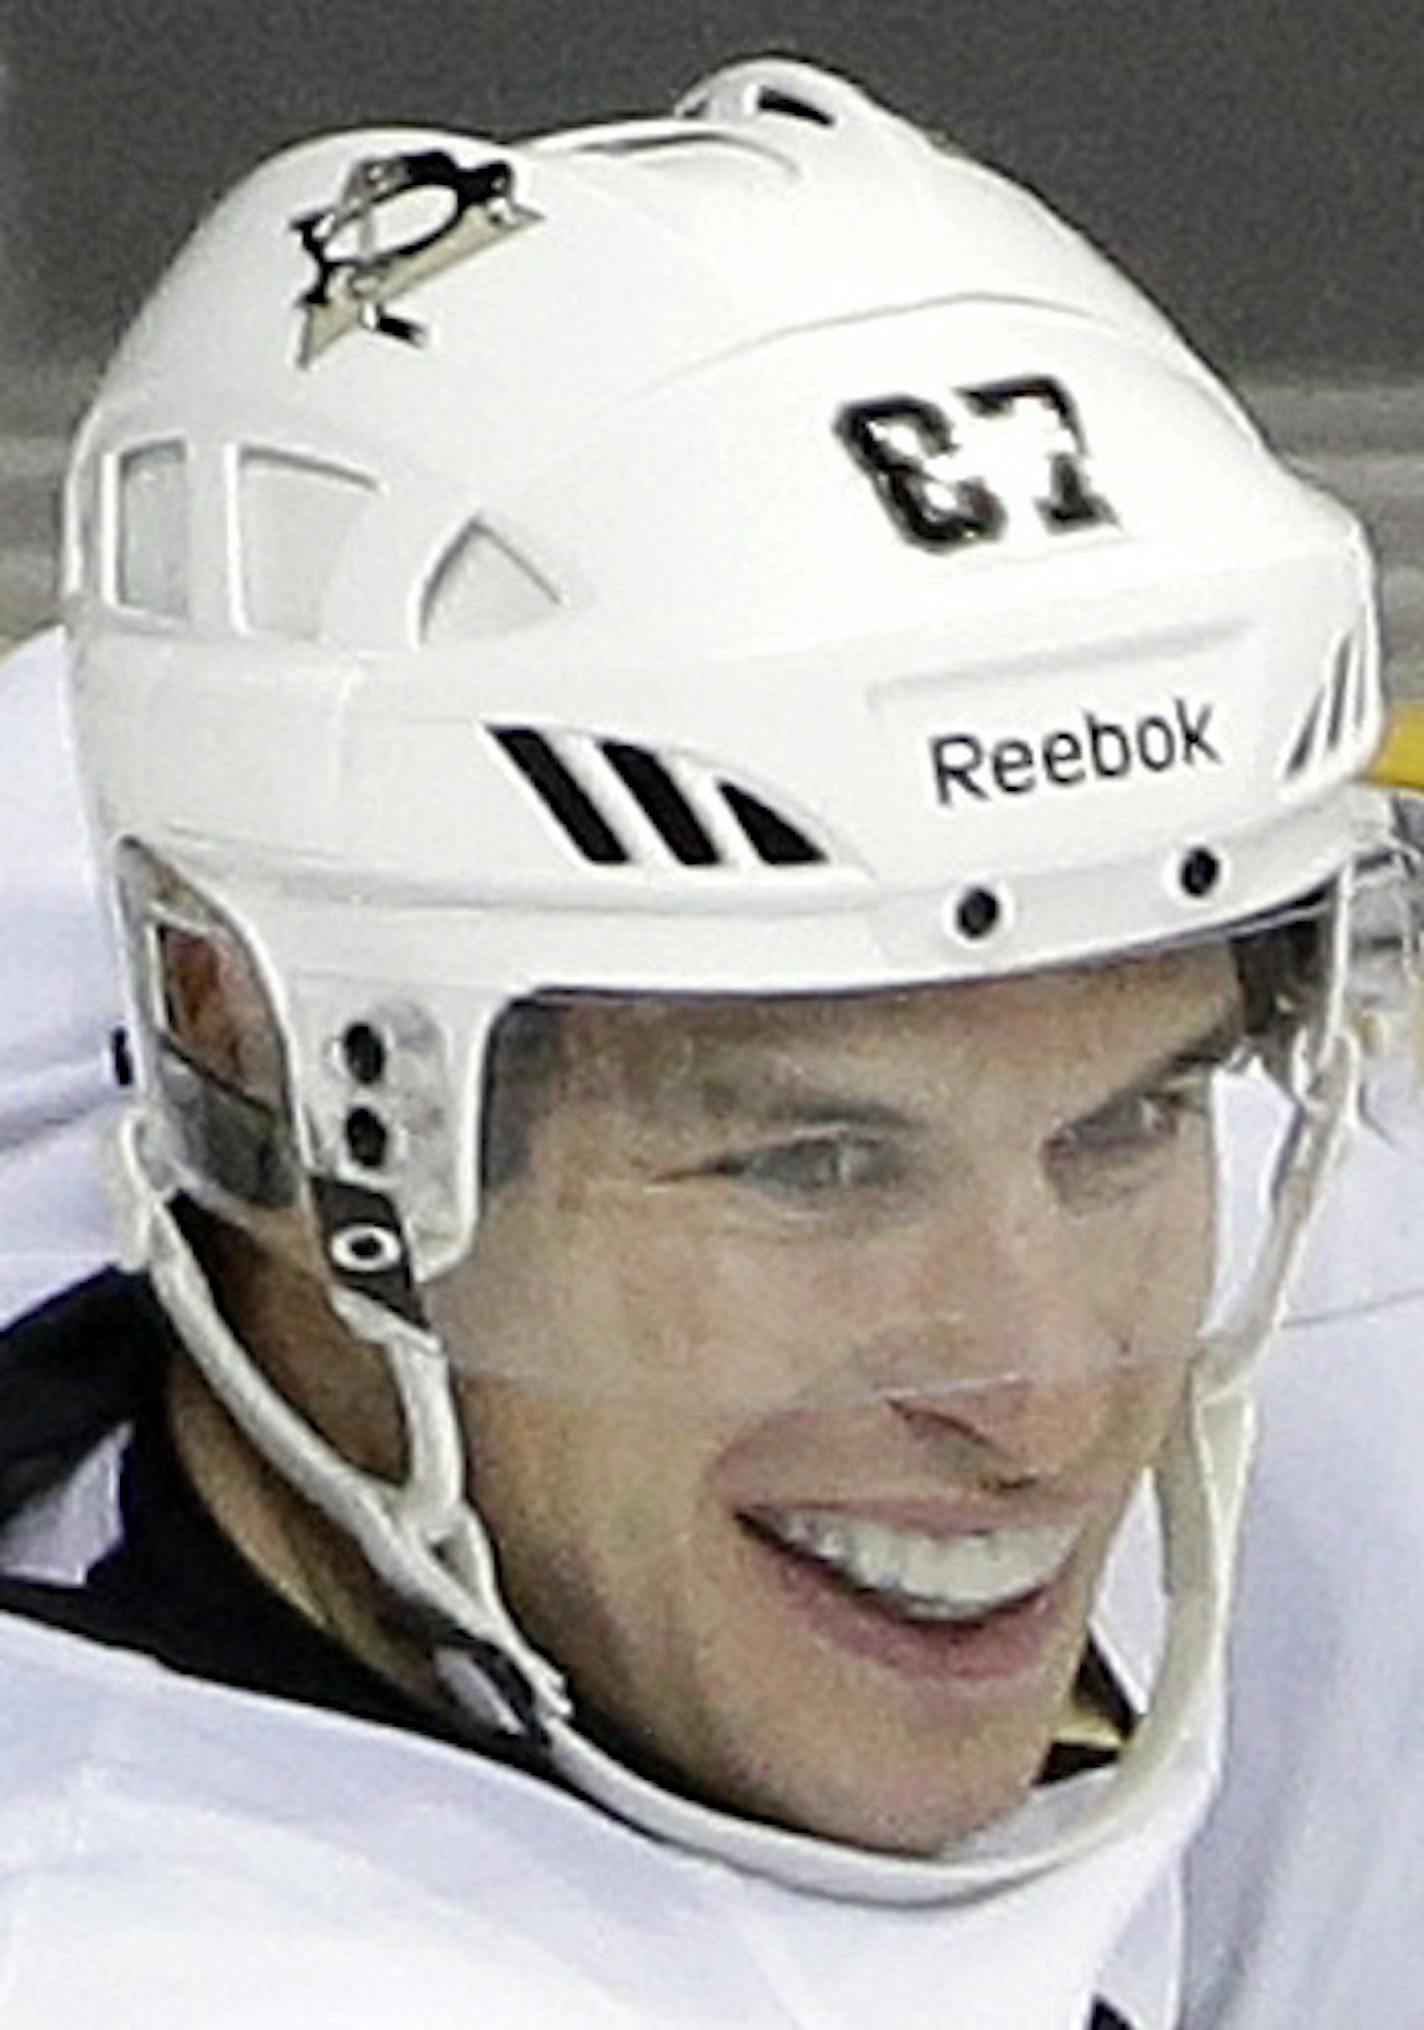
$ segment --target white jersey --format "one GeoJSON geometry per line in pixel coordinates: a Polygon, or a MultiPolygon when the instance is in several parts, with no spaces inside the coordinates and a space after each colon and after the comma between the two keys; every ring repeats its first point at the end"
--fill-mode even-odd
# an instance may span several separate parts
{"type": "MultiPolygon", "coordinates": [[[[1224,1786],[1202,1834],[1190,1842],[1210,1784],[1210,1743],[1189,1759],[1154,1822],[1066,1872],[971,1909],[894,1912],[805,1896],[661,1846],[543,1784],[437,1743],[176,1677],[153,1664],[19,1622],[0,1621],[0,1705],[12,1750],[0,1763],[0,2023],[56,2029],[130,2017],[150,2025],[386,2025],[416,2014],[499,2029],[529,2023],[856,2027],[883,2018],[913,2030],[1082,2030],[1101,1995],[1137,2030],[1354,2030],[1359,2021],[1424,2022],[1424,1637],[1424,1478],[1416,1468],[1424,1389],[1424,1307],[1415,1302],[1360,1331],[1346,1318],[1291,1334],[1263,1376],[1263,1435],[1244,1544],[1224,1786]],[[1185,1945],[1176,1890],[1190,1844],[1185,1945]]],[[[12,1309],[88,1268],[109,1250],[87,1128],[107,1099],[102,1057],[118,999],[82,844],[62,703],[62,655],[50,637],[0,667],[0,716],[19,791],[3,817],[7,967],[0,993],[0,1308],[12,1309]]],[[[1407,1167],[1382,1161],[1329,1217],[1320,1309],[1371,1248],[1424,1261],[1424,1213],[1407,1167]]],[[[112,1506],[111,1458],[10,1537],[10,1554],[29,1570],[62,1569],[74,1541],[101,1541],[112,1506]]],[[[1119,1573],[1131,1620],[1132,1558],[1119,1573]]]]}
{"type": "Polygon", "coordinates": [[[0,801],[0,1216],[0,1322],[112,1257],[114,1243],[108,1205],[99,1181],[96,1126],[116,1095],[108,1054],[121,1003],[110,937],[88,848],[68,719],[61,637],[42,635],[0,662],[0,753],[5,759],[5,789],[0,801]]]}
{"type": "Polygon", "coordinates": [[[1416,1158],[1394,1158],[1378,1143],[1327,1202],[1315,1255],[1296,1308],[1319,1322],[1286,1330],[1260,1376],[1260,1431],[1242,1544],[1230,1658],[1229,1724],[1223,1789],[1189,1860],[1186,2030],[1354,2029],[1361,2024],[1424,2025],[1424,1503],[1424,1301],[1412,1294],[1424,1273],[1424,1201],[1416,1158]],[[1362,1318],[1339,1315],[1339,1299],[1368,1280],[1398,1297],[1362,1318]]]}
{"type": "Polygon", "coordinates": [[[662,1845],[534,1778],[438,1742],[180,1678],[144,1660],[4,1617],[0,1637],[7,1754],[0,1763],[0,2023],[46,2030],[87,2030],[107,2020],[157,2030],[234,2030],[287,2023],[302,2030],[367,2030],[409,2022],[480,2024],[483,2030],[648,2030],[860,2030],[879,2020],[918,2030],[1085,2030],[1102,1993],[1137,2030],[1166,2030],[1176,2019],[1163,1949],[1173,1930],[1160,1864],[1177,1831],[1159,1822],[1071,1871],[968,1909],[899,1910],[848,1904],[790,1890],[662,1845]]]}

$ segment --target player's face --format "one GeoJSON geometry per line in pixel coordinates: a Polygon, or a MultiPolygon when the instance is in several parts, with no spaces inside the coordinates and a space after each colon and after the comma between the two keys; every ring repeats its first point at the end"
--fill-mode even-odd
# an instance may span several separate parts
{"type": "Polygon", "coordinates": [[[477,1252],[451,1297],[488,1370],[466,1383],[479,1503],[492,1528],[509,1601],[527,1632],[566,1668],[586,1720],[685,1788],[752,1815],[878,1847],[927,1852],[1010,1809],[1035,1778],[1075,1681],[1095,1585],[1130,1491],[1161,1445],[1180,1393],[1211,1275],[1212,1157],[1202,1061],[1223,1053],[1238,1018],[1233,968],[1220,950],[976,986],[804,1001],[573,1006],[564,1016],[562,1073],[534,1128],[528,1166],[493,1197],[477,1252]]]}

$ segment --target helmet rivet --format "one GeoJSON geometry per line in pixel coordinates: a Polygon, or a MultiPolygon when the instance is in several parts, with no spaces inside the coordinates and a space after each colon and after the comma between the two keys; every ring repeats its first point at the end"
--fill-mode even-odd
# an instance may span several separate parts
{"type": "Polygon", "coordinates": [[[345,1123],[345,1138],[349,1152],[354,1160],[364,1168],[378,1169],[385,1163],[389,1142],[388,1130],[378,1115],[370,1108],[354,1108],[348,1113],[345,1123]]]}
{"type": "Polygon", "coordinates": [[[1217,855],[1208,848],[1201,847],[1190,850],[1183,858],[1179,871],[1180,886],[1185,894],[1194,899],[1203,899],[1212,893],[1221,879],[1222,865],[1217,855]]]}
{"type": "Polygon", "coordinates": [[[955,922],[961,936],[977,942],[991,935],[1001,921],[1002,909],[999,899],[990,889],[976,886],[966,891],[959,900],[955,914],[955,922]]]}
{"type": "Polygon", "coordinates": [[[401,1244],[395,1233],[375,1223],[360,1223],[343,1228],[332,1236],[327,1246],[332,1265],[343,1273],[353,1275],[377,1275],[387,1273],[399,1267],[403,1259],[401,1244]]]}
{"type": "Polygon", "coordinates": [[[383,1036],[370,1022],[358,1021],[348,1026],[341,1039],[341,1053],[346,1069],[353,1080],[362,1085],[374,1085],[380,1083],[386,1071],[387,1049],[383,1036]]]}

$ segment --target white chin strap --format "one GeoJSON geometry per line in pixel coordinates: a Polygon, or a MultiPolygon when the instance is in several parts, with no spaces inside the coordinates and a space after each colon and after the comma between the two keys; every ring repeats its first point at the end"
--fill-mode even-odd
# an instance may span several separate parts
{"type": "Polygon", "coordinates": [[[1113,1770],[1037,1791],[1015,1813],[936,1858],[899,1857],[752,1822],[668,1792],[607,1754],[579,1731],[561,1672],[526,1642],[501,1598],[488,1534],[466,1495],[466,1440],[451,1366],[436,1335],[404,1323],[379,1304],[341,1294],[335,1303],[343,1324],[383,1353],[403,1411],[409,1468],[404,1484],[390,1483],[354,1467],[275,1391],[222,1319],[205,1276],[169,1207],[172,1180],[158,1181],[145,1158],[143,1115],[133,1112],[120,1127],[118,1183],[131,1267],[147,1267],[163,1305],[212,1388],[259,1453],[356,1544],[384,1584],[451,1632],[434,1652],[441,1679],[472,1723],[533,1741],[572,1786],[619,1818],[679,1846],[804,1889],[860,1901],[917,1906],[973,1898],[1062,1866],[1147,1817],[1181,1757],[1201,1754],[1210,1727],[1227,1625],[1235,1545],[1254,1429],[1249,1367],[1278,1321],[1291,1271],[1352,1112],[1358,1054],[1347,1030],[1335,1025],[1281,1157],[1272,1240],[1249,1301],[1195,1365],[1153,1481],[1161,1520],[1168,1637],[1145,1715],[1113,1770]]]}
{"type": "Polygon", "coordinates": [[[115,1152],[127,1266],[146,1268],[160,1301],[209,1385],[256,1450],[305,1498],[356,1543],[376,1575],[400,1598],[419,1606],[466,1641],[487,1667],[471,1676],[461,1703],[479,1726],[517,1735],[537,1730],[536,1719],[570,1711],[560,1673],[526,1643],[500,1598],[488,1534],[464,1495],[465,1449],[449,1366],[437,1337],[398,1319],[378,1305],[340,1293],[338,1315],[352,1333],[380,1348],[400,1404],[408,1462],[404,1483],[391,1482],[355,1467],[275,1390],[222,1317],[205,1274],[169,1206],[171,1186],[156,1179],[145,1153],[145,1117],[137,1109],[120,1121],[115,1152]]]}

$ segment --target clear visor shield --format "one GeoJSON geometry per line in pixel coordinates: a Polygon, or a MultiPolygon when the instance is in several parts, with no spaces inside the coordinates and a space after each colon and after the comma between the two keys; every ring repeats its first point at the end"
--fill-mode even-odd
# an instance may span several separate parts
{"type": "MultiPolygon", "coordinates": [[[[153,1071],[182,1187],[283,1235],[306,1204],[348,1321],[370,1300],[431,1326],[468,1384],[578,1402],[761,1414],[893,1405],[912,1429],[1052,1427],[1088,1405],[1098,1419],[1166,1414],[1194,1357],[1250,1355],[1270,1331],[1349,1318],[1392,1326],[1424,1292],[1424,1028],[1420,1022],[1417,864],[1405,840],[1374,856],[1342,901],[1332,888],[1245,930],[1130,957],[997,979],[823,995],[630,996],[553,992],[506,1007],[486,1042],[479,1125],[480,1217],[465,1257],[418,1292],[401,1260],[413,1233],[410,1188],[381,1145],[362,1158],[370,1187],[314,1174],[304,1195],[291,1127],[295,1084],[277,1015],[236,930],[135,859],[130,914],[153,974],[153,1071]]],[[[394,1033],[359,1078],[375,1104],[413,1079],[394,1033]]],[[[427,1055],[436,1015],[407,1028],[427,1055]]],[[[371,990],[353,981],[345,1005],[360,1009],[371,990]]]]}
{"type": "Polygon", "coordinates": [[[1168,1418],[1189,1363],[1208,1345],[1259,1337],[1272,1321],[1346,1092],[1340,1080],[1336,904],[1322,899],[1249,933],[1108,963],[979,982],[816,997],[641,998],[548,995],[506,1011],[490,1042],[483,1100],[483,1209],[471,1255],[428,1295],[445,1349],[478,1385],[575,1399],[763,1415],[891,1406],[926,1443],[959,1429],[1014,1453],[1075,1440],[1085,1407],[1107,1434],[1168,1418]]]}
{"type": "Polygon", "coordinates": [[[1354,1128],[1346,1154],[1325,1182],[1310,1239],[1291,1282],[1283,1325],[1295,1334],[1345,1328],[1355,1349],[1408,1332],[1417,1338],[1424,1308],[1424,971],[1420,959],[1424,922],[1424,797],[1391,798],[1396,842],[1358,871],[1351,907],[1345,1018],[1360,1057],[1354,1128]]]}

